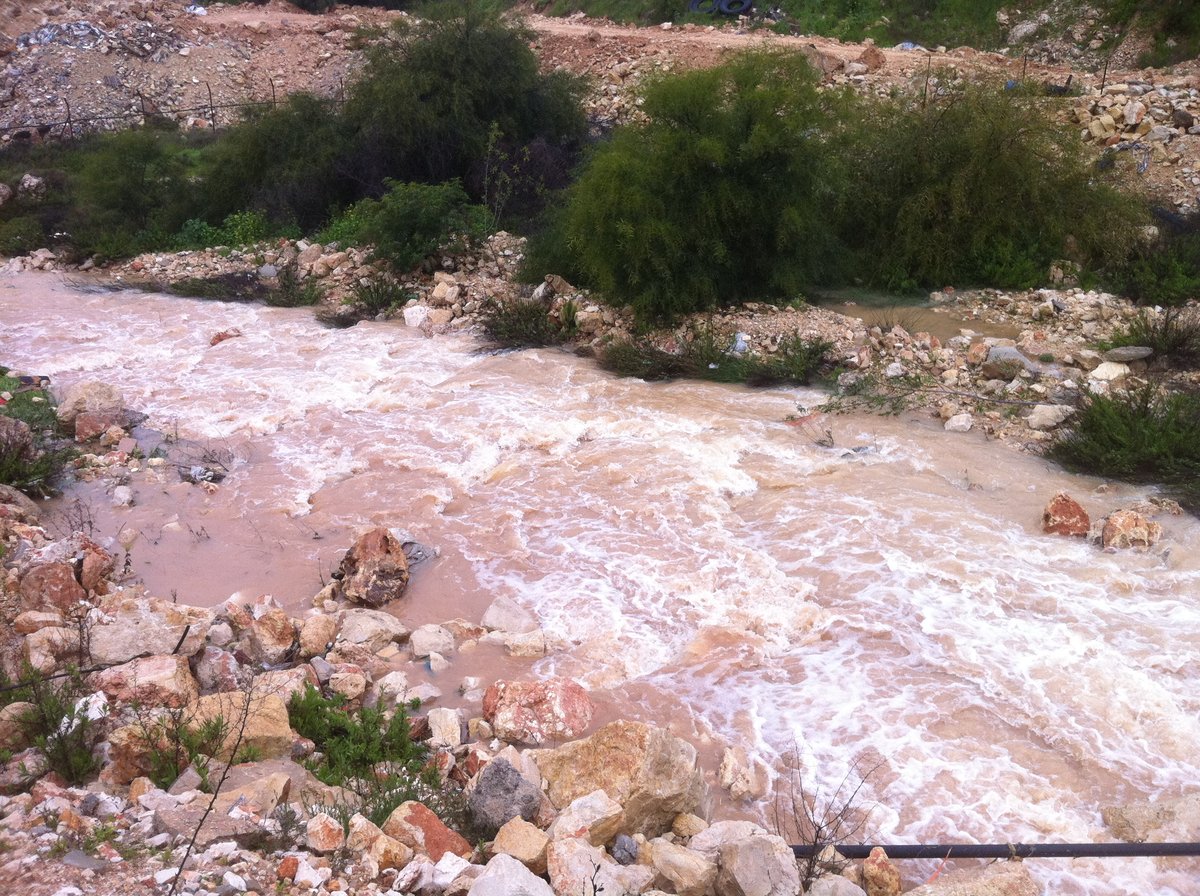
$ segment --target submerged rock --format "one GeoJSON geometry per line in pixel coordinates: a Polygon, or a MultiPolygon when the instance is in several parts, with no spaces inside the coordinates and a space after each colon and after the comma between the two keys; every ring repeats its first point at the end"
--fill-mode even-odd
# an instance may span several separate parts
{"type": "Polygon", "coordinates": [[[408,563],[401,543],[386,527],[376,527],[359,538],[343,558],[339,571],[341,577],[336,589],[338,595],[352,602],[378,607],[401,597],[409,581],[408,563]]]}

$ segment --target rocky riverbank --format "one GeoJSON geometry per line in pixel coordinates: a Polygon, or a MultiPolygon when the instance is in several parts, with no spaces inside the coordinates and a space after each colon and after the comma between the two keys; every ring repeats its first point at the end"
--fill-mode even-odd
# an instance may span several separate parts
{"type": "MultiPolygon", "coordinates": [[[[568,678],[457,682],[461,706],[444,706],[442,691],[422,678],[454,683],[456,657],[491,644],[516,657],[542,656],[550,647],[536,620],[507,600],[497,600],[477,622],[457,619],[408,631],[385,607],[402,596],[420,546],[403,544],[383,527],[368,531],[348,550],[333,583],[314,597],[314,609],[296,619],[268,598],[234,598],[209,611],[152,596],[128,579],[119,556],[79,532],[55,539],[39,524],[37,507],[11,492],[0,492],[0,532],[4,549],[3,663],[13,676],[52,676],[82,666],[77,676],[42,680],[38,694],[60,693],[62,718],[37,731],[38,705],[17,700],[0,709],[2,874],[31,894],[122,893],[134,888],[202,894],[267,893],[577,894],[583,892],[795,896],[801,889],[800,870],[785,840],[754,823],[705,819],[706,792],[716,786],[753,799],[765,795],[764,772],[731,747],[714,781],[700,770],[694,746],[653,725],[618,721],[595,728],[590,694],[568,678]],[[407,799],[373,822],[366,816],[379,806],[317,779],[322,746],[295,732],[287,701],[310,688],[341,699],[344,706],[396,714],[414,697],[422,699],[408,733],[423,745],[434,779],[431,805],[460,805],[455,823],[478,839],[469,843],[418,799],[407,799]],[[201,748],[184,735],[217,718],[225,722],[216,740],[201,748]],[[68,784],[66,758],[55,745],[75,751],[76,783],[68,784]]],[[[807,887],[810,894],[893,896],[901,891],[900,873],[879,851],[863,864],[831,871],[807,887]]],[[[1039,890],[1020,864],[956,872],[914,893],[1033,894],[1039,890]]]]}

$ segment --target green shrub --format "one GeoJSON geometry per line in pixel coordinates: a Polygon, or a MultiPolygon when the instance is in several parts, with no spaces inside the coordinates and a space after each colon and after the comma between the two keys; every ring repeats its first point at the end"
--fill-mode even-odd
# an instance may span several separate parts
{"type": "Polygon", "coordinates": [[[1104,276],[1106,286],[1112,291],[1144,304],[1178,305],[1192,298],[1200,298],[1200,225],[1200,221],[1192,220],[1182,233],[1163,233],[1157,240],[1136,244],[1127,256],[1109,267],[1104,276]]]}
{"type": "Polygon", "coordinates": [[[202,155],[203,218],[209,221],[225,219],[228,215],[247,210],[263,213],[273,225],[296,224],[304,231],[316,229],[329,215],[330,209],[343,207],[362,193],[344,169],[350,138],[343,120],[331,103],[306,94],[294,94],[277,108],[259,111],[225,134],[202,155]]]}
{"type": "Polygon", "coordinates": [[[78,706],[80,698],[86,693],[82,675],[76,670],[71,670],[69,675],[55,680],[47,679],[26,663],[22,671],[22,680],[27,683],[24,688],[12,692],[13,697],[32,704],[32,708],[18,719],[27,737],[46,758],[49,768],[61,776],[71,785],[82,784],[98,770],[99,764],[92,752],[95,736],[93,725],[85,710],[78,706]]]}
{"type": "Polygon", "coordinates": [[[149,777],[158,788],[167,790],[190,764],[200,776],[202,791],[211,792],[214,784],[210,777],[213,758],[217,755],[230,729],[222,716],[217,716],[196,726],[182,710],[169,710],[159,716],[141,721],[139,735],[146,749],[150,765],[149,777]]]}
{"type": "Polygon", "coordinates": [[[39,220],[32,216],[19,216],[0,223],[0,255],[16,256],[26,254],[45,245],[46,241],[39,220]]]}
{"type": "Polygon", "coordinates": [[[266,304],[277,307],[304,307],[316,305],[320,302],[324,294],[323,290],[314,278],[300,278],[297,264],[294,260],[278,268],[276,288],[265,291],[263,298],[266,304]]]}
{"type": "Polygon", "coordinates": [[[360,235],[375,247],[375,255],[387,261],[398,271],[408,271],[442,248],[460,249],[467,241],[483,238],[487,216],[482,208],[472,204],[458,181],[435,185],[416,183],[400,183],[387,180],[388,192],[379,200],[362,200],[357,209],[365,220],[360,235]]]}
{"type": "Polygon", "coordinates": [[[324,783],[344,787],[355,794],[355,805],[321,807],[347,822],[352,811],[361,812],[380,826],[398,805],[409,800],[420,800],[449,824],[462,824],[464,803],[456,790],[442,781],[435,767],[429,763],[428,749],[411,740],[408,713],[418,702],[398,706],[390,718],[379,709],[365,708],[353,713],[344,707],[345,700],[339,695],[327,698],[309,684],[303,694],[294,694],[288,705],[290,724],[297,732],[315,743],[321,758],[307,763],[314,775],[324,783]]]}
{"type": "Polygon", "coordinates": [[[390,278],[378,278],[365,285],[356,285],[349,300],[350,303],[361,307],[372,315],[388,312],[403,305],[412,297],[412,293],[404,290],[400,285],[390,278]]]}
{"type": "Polygon", "coordinates": [[[929,102],[924,109],[899,101],[880,105],[866,127],[855,154],[856,188],[848,194],[842,225],[845,242],[857,252],[857,267],[871,283],[893,289],[961,284],[1022,288],[1040,284],[1053,260],[1068,257],[1093,270],[1133,245],[1144,217],[1136,201],[1084,162],[1083,147],[1076,135],[1053,119],[1052,101],[995,90],[991,85],[967,85],[929,102]]]}
{"type": "Polygon", "coordinates": [[[1200,361],[1200,309],[1165,308],[1160,314],[1150,310],[1143,310],[1129,325],[1114,332],[1108,342],[1108,347],[1127,346],[1145,346],[1153,349],[1156,356],[1169,358],[1178,364],[1187,365],[1200,361]]]}
{"type": "Polygon", "coordinates": [[[572,334],[567,327],[561,326],[551,319],[547,307],[539,302],[518,300],[507,302],[493,302],[484,313],[482,325],[488,341],[494,348],[528,348],[561,344],[572,334]]]}
{"type": "Polygon", "coordinates": [[[761,386],[808,383],[822,366],[831,347],[828,342],[790,337],[781,342],[776,352],[770,355],[732,354],[729,349],[733,339],[720,337],[710,326],[699,330],[678,354],[668,353],[647,343],[624,340],[615,342],[606,348],[600,359],[601,366],[621,376],[633,376],[650,381],[686,378],[761,386]]]}
{"type": "Polygon", "coordinates": [[[485,161],[497,131],[513,154],[539,138],[558,148],[583,137],[587,126],[580,103],[582,82],[567,73],[540,74],[536,57],[530,47],[531,33],[504,21],[478,3],[460,3],[429,10],[426,18],[418,24],[397,23],[390,40],[370,48],[364,74],[351,88],[345,111],[346,128],[353,133],[354,145],[347,164],[372,197],[382,194],[385,179],[438,184],[456,179],[465,183],[485,161]]]}
{"type": "Polygon", "coordinates": [[[747,299],[793,295],[810,282],[830,276],[840,259],[829,214],[845,188],[838,150],[839,112],[850,103],[848,95],[819,91],[817,78],[801,55],[756,51],[717,68],[661,78],[646,88],[643,108],[650,121],[622,129],[591,158],[571,193],[565,222],[570,243],[591,281],[610,299],[631,305],[641,319],[658,321],[747,299]]]}
{"type": "Polygon", "coordinates": [[[1069,468],[1080,472],[1138,483],[1161,483],[1192,508],[1200,507],[1200,395],[1185,393],[1169,394],[1151,382],[1129,392],[1087,396],[1069,431],[1057,438],[1050,448],[1050,456],[1069,468]]]}

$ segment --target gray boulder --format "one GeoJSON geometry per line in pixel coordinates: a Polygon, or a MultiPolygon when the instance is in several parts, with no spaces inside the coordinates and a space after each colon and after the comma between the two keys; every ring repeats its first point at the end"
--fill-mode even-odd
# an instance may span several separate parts
{"type": "Polygon", "coordinates": [[[524,778],[510,762],[494,757],[480,773],[468,804],[469,811],[475,823],[487,832],[495,832],[509,820],[518,816],[531,822],[536,816],[541,803],[541,791],[524,778]]]}

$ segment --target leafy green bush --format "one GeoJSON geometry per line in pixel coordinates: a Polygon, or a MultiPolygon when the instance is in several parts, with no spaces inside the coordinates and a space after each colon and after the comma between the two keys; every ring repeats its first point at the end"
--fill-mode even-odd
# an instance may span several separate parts
{"type": "Polygon", "coordinates": [[[317,228],[329,215],[331,209],[343,207],[362,193],[345,171],[343,161],[349,151],[349,135],[339,112],[328,102],[306,94],[295,94],[275,109],[261,110],[225,134],[204,153],[202,164],[202,216],[210,222],[247,209],[263,213],[273,225],[294,224],[306,232],[317,228]]]}
{"type": "Polygon", "coordinates": [[[358,212],[365,221],[360,235],[375,247],[375,255],[387,261],[398,271],[410,270],[443,247],[459,248],[463,243],[483,237],[486,214],[481,207],[473,205],[458,181],[434,185],[418,183],[399,183],[387,179],[388,192],[379,200],[364,200],[358,204],[358,212]]]}
{"type": "Polygon", "coordinates": [[[1052,444],[1049,455],[1069,468],[1084,473],[1129,481],[1162,483],[1192,508],[1200,507],[1200,395],[1185,393],[1168,394],[1152,382],[1131,391],[1107,395],[1089,394],[1074,420],[1074,426],[1052,444]]]}
{"type": "Polygon", "coordinates": [[[1177,305],[1200,295],[1200,220],[1193,220],[1183,232],[1161,234],[1157,240],[1136,244],[1127,256],[1110,266],[1104,276],[1107,288],[1143,304],[1177,305]]]}
{"type": "Polygon", "coordinates": [[[491,346],[499,348],[529,348],[560,344],[571,336],[571,332],[551,319],[547,308],[539,302],[518,300],[507,302],[493,302],[484,313],[482,324],[486,336],[491,346]]]}
{"type": "Polygon", "coordinates": [[[365,285],[359,284],[354,288],[349,302],[359,306],[372,315],[391,311],[403,305],[412,297],[412,293],[405,291],[400,285],[390,278],[378,278],[365,285]]]}
{"type": "Polygon", "coordinates": [[[300,278],[297,264],[294,260],[278,268],[276,288],[266,291],[263,297],[266,304],[277,307],[306,307],[318,304],[325,293],[314,278],[300,278]]]}
{"type": "Polygon", "coordinates": [[[641,319],[661,320],[746,299],[792,295],[811,282],[831,275],[840,258],[829,213],[846,187],[838,156],[839,113],[851,102],[848,95],[818,90],[818,79],[801,55],[756,51],[717,68],[660,78],[646,89],[643,108],[649,119],[646,124],[623,128],[590,159],[578,183],[571,189],[566,221],[568,239],[589,279],[612,300],[631,304],[641,319]]]}
{"type": "Polygon", "coordinates": [[[1129,325],[1114,332],[1108,342],[1108,347],[1127,346],[1145,346],[1153,349],[1156,356],[1168,358],[1177,363],[1187,365],[1200,361],[1200,309],[1165,308],[1161,313],[1145,309],[1129,325]]]}
{"type": "Polygon", "coordinates": [[[397,23],[390,40],[370,49],[363,76],[352,86],[345,110],[346,128],[354,133],[354,146],[346,163],[372,196],[381,194],[385,179],[430,183],[467,179],[487,158],[494,131],[500,133],[514,152],[539,138],[556,147],[583,138],[587,125],[580,105],[581,81],[567,73],[540,74],[527,30],[505,22],[476,2],[430,10],[428,17],[418,24],[397,23]]]}
{"type": "MultiPolygon", "coordinates": [[[[380,710],[367,708],[352,712],[344,707],[345,700],[339,695],[327,698],[309,684],[303,694],[293,695],[288,706],[290,724],[297,732],[315,743],[321,757],[307,764],[314,775],[327,784],[344,787],[353,792],[357,799],[354,809],[381,826],[397,805],[409,800],[420,800],[449,824],[461,826],[466,805],[456,789],[442,781],[436,767],[429,763],[429,750],[411,739],[408,711],[417,707],[417,701],[398,706],[390,718],[380,710]]],[[[325,806],[327,810],[348,820],[350,806],[340,813],[337,806],[325,806]]]]}
{"type": "Polygon", "coordinates": [[[1053,260],[1067,256],[1093,270],[1134,245],[1144,216],[1136,200],[1105,181],[1084,160],[1078,137],[1055,121],[1049,101],[969,84],[918,108],[901,101],[880,105],[857,144],[855,189],[847,195],[842,225],[845,242],[857,252],[857,269],[872,283],[892,289],[953,284],[1022,288],[1040,284],[1053,260]]]}

